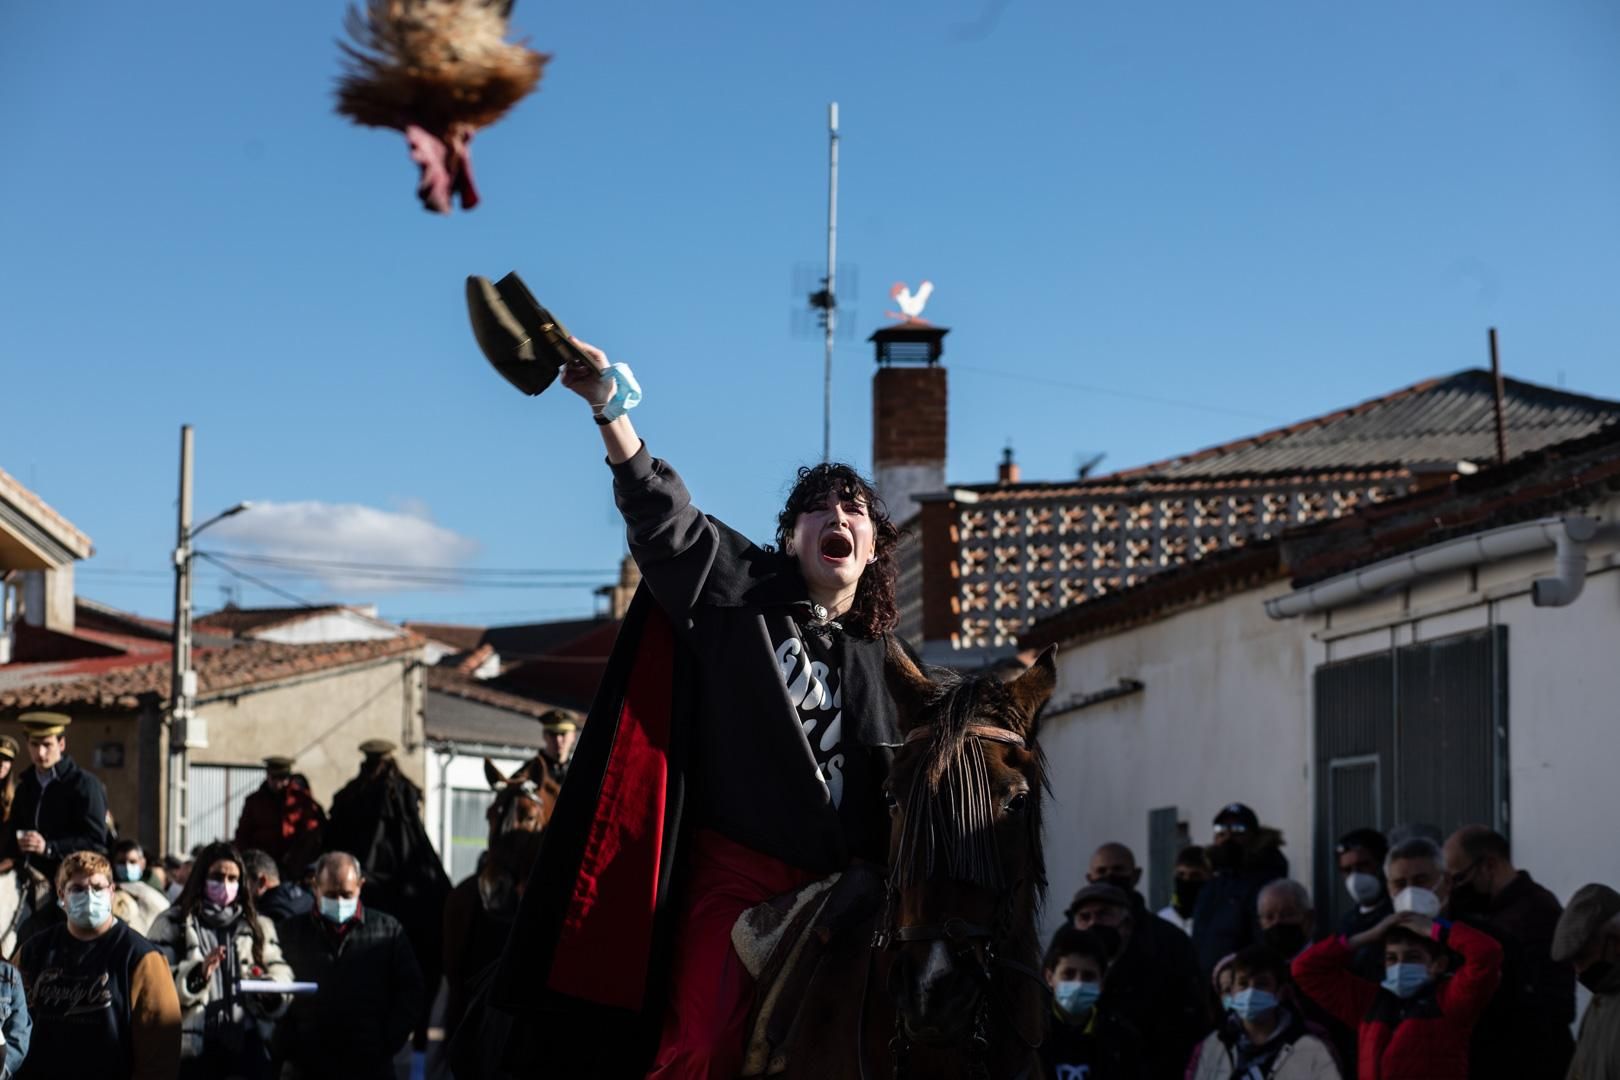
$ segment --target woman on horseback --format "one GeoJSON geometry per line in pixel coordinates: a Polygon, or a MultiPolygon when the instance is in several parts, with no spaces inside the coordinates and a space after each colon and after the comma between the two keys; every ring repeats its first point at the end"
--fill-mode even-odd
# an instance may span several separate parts
{"type": "MultiPolygon", "coordinates": [[[[731,944],[732,927],[745,910],[865,859],[882,865],[888,854],[888,816],[881,789],[899,735],[896,712],[884,680],[884,657],[896,622],[894,553],[899,537],[871,484],[847,465],[824,464],[802,469],[779,517],[774,546],[758,546],[693,506],[683,481],[667,463],[651,456],[622,410],[609,407],[618,385],[601,350],[579,344],[587,359],[564,367],[562,382],[591,404],[613,475],[615,498],[627,525],[630,550],[675,641],[685,800],[678,835],[668,840],[679,845],[669,934],[674,954],[651,969],[668,972],[662,1027],[648,1076],[662,1078],[735,1077],[740,1067],[753,986],[731,944]]],[[[572,773],[561,806],[585,782],[572,773]]],[[[577,762],[586,757],[593,733],[588,723],[577,762]]],[[[648,986],[649,996],[662,1000],[666,987],[648,986]]]]}

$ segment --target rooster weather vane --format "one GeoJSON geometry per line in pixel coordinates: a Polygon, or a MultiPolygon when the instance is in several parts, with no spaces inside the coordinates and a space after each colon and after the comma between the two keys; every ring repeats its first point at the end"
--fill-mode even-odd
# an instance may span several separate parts
{"type": "Polygon", "coordinates": [[[922,319],[921,315],[929,300],[934,288],[932,282],[924,280],[914,293],[904,282],[894,284],[890,291],[891,297],[900,308],[899,312],[887,312],[888,316],[907,324],[927,325],[927,320],[922,319]]]}
{"type": "Polygon", "coordinates": [[[337,87],[337,111],[360,125],[393,129],[406,135],[411,157],[421,170],[417,193],[425,209],[448,214],[455,196],[465,211],[479,204],[470,157],[470,143],[475,132],[495,122],[536,87],[549,57],[505,38],[514,0],[367,0],[363,9],[351,7],[344,24],[355,45],[340,41],[346,67],[337,87]]]}

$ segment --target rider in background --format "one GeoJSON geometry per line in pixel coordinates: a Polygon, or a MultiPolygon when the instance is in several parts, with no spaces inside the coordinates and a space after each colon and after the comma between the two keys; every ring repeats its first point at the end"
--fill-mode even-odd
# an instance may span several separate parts
{"type": "Polygon", "coordinates": [[[740,1067],[754,986],[730,944],[731,928],[745,909],[846,867],[853,858],[887,862],[889,820],[880,789],[900,733],[883,674],[888,638],[896,624],[894,547],[900,538],[871,485],[847,465],[825,464],[802,469],[779,517],[775,547],[760,547],[694,507],[684,483],[668,463],[652,457],[623,412],[606,409],[617,388],[601,351],[580,345],[592,362],[567,365],[562,382],[591,403],[612,471],[615,495],[645,585],[692,659],[687,822],[679,855],[686,885],[676,910],[668,1004],[650,1076],[662,1078],[735,1077],[740,1067]]]}

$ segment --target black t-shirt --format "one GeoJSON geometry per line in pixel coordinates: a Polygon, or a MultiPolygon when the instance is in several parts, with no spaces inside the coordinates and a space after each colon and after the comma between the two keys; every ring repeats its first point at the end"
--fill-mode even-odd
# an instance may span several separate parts
{"type": "Polygon", "coordinates": [[[841,672],[842,632],[833,625],[810,620],[802,624],[795,620],[788,623],[792,630],[780,640],[772,640],[775,654],[789,697],[797,712],[821,780],[827,788],[832,806],[839,807],[843,799],[845,757],[842,744],[842,713],[841,672]]]}

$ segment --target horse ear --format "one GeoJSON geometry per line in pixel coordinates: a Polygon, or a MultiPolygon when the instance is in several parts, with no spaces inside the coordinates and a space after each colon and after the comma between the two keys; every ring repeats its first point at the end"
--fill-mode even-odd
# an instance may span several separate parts
{"type": "Polygon", "coordinates": [[[889,636],[885,664],[885,676],[888,689],[898,708],[900,729],[905,732],[912,727],[923,708],[933,688],[931,683],[896,638],[889,636]]]}
{"type": "Polygon", "coordinates": [[[493,790],[499,790],[506,782],[506,777],[490,758],[484,757],[483,762],[484,774],[487,782],[493,790]]]}
{"type": "Polygon", "coordinates": [[[1055,646],[1049,646],[1039,654],[1033,665],[1007,685],[1016,706],[1026,720],[1025,735],[1034,733],[1038,713],[1051,697],[1056,685],[1055,646]]]}

